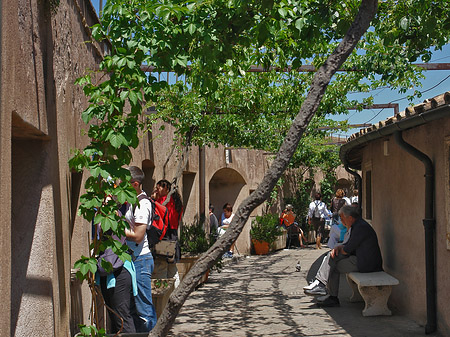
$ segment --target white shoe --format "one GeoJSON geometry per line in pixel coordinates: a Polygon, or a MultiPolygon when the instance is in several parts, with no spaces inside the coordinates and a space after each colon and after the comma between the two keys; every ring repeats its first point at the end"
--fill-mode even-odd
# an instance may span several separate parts
{"type": "Polygon", "coordinates": [[[312,289],[306,289],[304,290],[305,294],[313,296],[319,295],[323,296],[327,294],[327,290],[323,284],[321,283],[312,289]]]}
{"type": "Polygon", "coordinates": [[[310,290],[319,285],[320,282],[316,279],[312,282],[312,283],[307,286],[303,287],[303,290],[310,290]]]}

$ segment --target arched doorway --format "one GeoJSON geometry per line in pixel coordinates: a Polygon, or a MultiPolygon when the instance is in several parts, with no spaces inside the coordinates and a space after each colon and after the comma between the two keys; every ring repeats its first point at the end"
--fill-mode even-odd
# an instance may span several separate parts
{"type": "Polygon", "coordinates": [[[222,208],[225,203],[230,203],[234,210],[243,197],[239,198],[241,192],[246,183],[246,182],[240,173],[233,169],[227,168],[222,168],[215,173],[209,182],[209,202],[214,205],[215,209],[214,212],[219,221],[222,213],[222,208]]]}
{"type": "Polygon", "coordinates": [[[336,183],[335,191],[338,189],[343,189],[346,194],[347,198],[348,197],[352,196],[353,189],[353,185],[352,181],[349,180],[344,178],[340,178],[336,183]]]}

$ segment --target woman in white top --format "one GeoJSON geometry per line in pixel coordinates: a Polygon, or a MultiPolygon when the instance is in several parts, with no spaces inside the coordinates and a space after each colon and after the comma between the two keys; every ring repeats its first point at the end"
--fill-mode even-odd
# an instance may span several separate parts
{"type": "MultiPolygon", "coordinates": [[[[232,208],[231,204],[227,203],[223,206],[223,213],[221,219],[221,223],[218,229],[218,233],[219,237],[224,234],[231,222],[234,216],[234,213],[232,212],[232,208]]],[[[234,243],[230,246],[230,250],[223,256],[227,257],[231,257],[233,256],[234,248],[234,243]]]]}

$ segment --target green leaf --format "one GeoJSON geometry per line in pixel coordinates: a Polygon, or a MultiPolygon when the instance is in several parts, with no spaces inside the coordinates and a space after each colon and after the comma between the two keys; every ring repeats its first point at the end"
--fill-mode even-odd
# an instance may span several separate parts
{"type": "Polygon", "coordinates": [[[306,22],[306,19],[302,17],[302,18],[297,19],[295,23],[295,27],[300,31],[302,31],[303,28],[306,22]]]}
{"type": "Polygon", "coordinates": [[[126,101],[124,100],[128,97],[129,93],[127,90],[125,90],[121,92],[120,94],[120,98],[122,101],[126,101]]]}
{"type": "Polygon", "coordinates": [[[407,17],[403,17],[400,21],[400,27],[404,30],[408,30],[409,28],[410,21],[409,20],[407,17]]]}
{"type": "Polygon", "coordinates": [[[192,23],[190,23],[187,28],[189,33],[192,35],[194,34],[196,30],[196,26],[192,23]]]}
{"type": "Polygon", "coordinates": [[[282,18],[283,16],[283,18],[287,15],[287,11],[286,9],[282,7],[283,8],[279,8],[278,11],[282,18]]]}
{"type": "Polygon", "coordinates": [[[129,94],[129,98],[130,102],[134,105],[136,105],[138,100],[138,97],[135,91],[130,91],[129,94]]]}
{"type": "Polygon", "coordinates": [[[114,148],[119,148],[123,145],[127,143],[127,141],[126,139],[121,133],[112,131],[108,137],[107,138],[107,139],[111,144],[114,148]]]}
{"type": "Polygon", "coordinates": [[[94,105],[90,105],[87,109],[82,112],[82,116],[81,116],[84,123],[86,123],[86,124],[94,117],[95,107],[94,105]]]}
{"type": "Polygon", "coordinates": [[[132,191],[126,190],[120,190],[117,194],[118,202],[121,204],[125,203],[128,200],[132,200],[130,199],[134,196],[133,195],[132,191]]]}
{"type": "Polygon", "coordinates": [[[186,55],[182,56],[178,56],[176,60],[177,60],[177,63],[183,67],[187,67],[187,62],[188,60],[186,55]]]}
{"type": "Polygon", "coordinates": [[[103,36],[104,35],[101,26],[98,24],[97,24],[92,27],[92,35],[95,40],[100,41],[103,36]]]}

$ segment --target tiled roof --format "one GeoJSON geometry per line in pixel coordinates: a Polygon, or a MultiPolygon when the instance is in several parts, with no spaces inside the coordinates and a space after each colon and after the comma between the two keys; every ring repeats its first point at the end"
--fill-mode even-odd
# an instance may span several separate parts
{"type": "Polygon", "coordinates": [[[445,105],[450,104],[450,91],[448,91],[435,97],[430,99],[426,99],[424,102],[411,107],[406,108],[405,110],[396,114],[395,116],[391,117],[372,125],[371,127],[363,129],[358,132],[353,134],[348,138],[347,142],[350,142],[364,135],[377,130],[415,116],[417,116],[423,113],[437,108],[445,105]]]}

